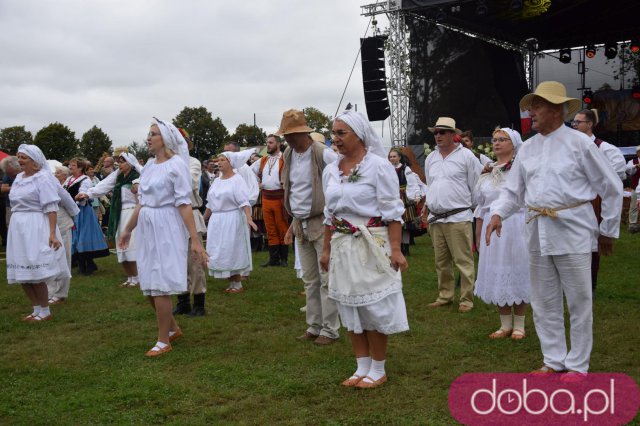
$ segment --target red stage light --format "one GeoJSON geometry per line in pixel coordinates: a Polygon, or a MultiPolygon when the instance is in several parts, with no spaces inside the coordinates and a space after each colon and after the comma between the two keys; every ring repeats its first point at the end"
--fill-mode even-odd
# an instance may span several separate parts
{"type": "Polygon", "coordinates": [[[635,100],[640,100],[640,86],[634,86],[632,90],[632,98],[637,99],[635,100]]]}
{"type": "Polygon", "coordinates": [[[592,103],[593,101],[593,92],[590,90],[585,90],[583,93],[582,99],[583,103],[587,104],[588,105],[592,103]]]}
{"type": "Polygon", "coordinates": [[[637,42],[639,41],[634,40],[630,43],[629,48],[632,53],[636,53],[640,52],[640,43],[637,42]]]}
{"type": "Polygon", "coordinates": [[[593,45],[588,45],[586,48],[586,53],[585,53],[587,58],[591,58],[595,57],[596,53],[596,47],[593,45]]]}

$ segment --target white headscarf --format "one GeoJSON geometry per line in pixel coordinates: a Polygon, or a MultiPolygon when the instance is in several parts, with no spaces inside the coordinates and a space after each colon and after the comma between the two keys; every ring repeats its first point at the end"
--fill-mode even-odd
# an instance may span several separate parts
{"type": "Polygon", "coordinates": [[[137,159],[133,154],[127,152],[123,152],[117,157],[121,157],[125,159],[127,163],[139,173],[141,172],[142,168],[137,159]]]}
{"type": "Polygon", "coordinates": [[[250,158],[252,154],[256,152],[256,148],[247,149],[242,151],[236,152],[223,152],[229,161],[232,167],[236,170],[245,165],[250,158]]]}
{"type": "Polygon", "coordinates": [[[372,153],[381,157],[387,160],[387,155],[383,147],[381,140],[375,132],[368,119],[361,113],[352,110],[348,110],[339,114],[333,121],[339,120],[342,121],[348,125],[364,143],[366,148],[372,153]]]}
{"type": "Polygon", "coordinates": [[[517,153],[518,149],[522,146],[523,142],[521,136],[518,131],[508,128],[500,128],[499,130],[507,134],[511,140],[512,144],[514,148],[514,153],[517,153]]]}
{"type": "Polygon", "coordinates": [[[162,136],[165,146],[182,159],[187,167],[189,167],[190,159],[188,145],[184,138],[175,125],[169,122],[165,122],[155,117],[153,119],[153,124],[157,125],[162,136]]]}
{"type": "Polygon", "coordinates": [[[46,159],[43,153],[39,147],[35,145],[25,144],[21,144],[18,148],[18,153],[22,153],[26,155],[34,161],[39,167],[41,169],[47,168],[48,164],[46,159]]]}

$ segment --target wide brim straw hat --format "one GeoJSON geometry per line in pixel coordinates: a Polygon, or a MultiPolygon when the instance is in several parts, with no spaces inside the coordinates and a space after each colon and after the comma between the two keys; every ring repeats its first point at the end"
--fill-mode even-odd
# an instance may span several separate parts
{"type": "Polygon", "coordinates": [[[315,131],[307,125],[305,117],[303,112],[295,109],[291,109],[284,112],[282,118],[281,122],[280,127],[277,132],[275,132],[276,135],[281,136],[288,134],[297,133],[310,133],[315,131]]]}
{"type": "Polygon", "coordinates": [[[535,91],[524,96],[520,101],[519,105],[521,110],[524,111],[529,110],[532,102],[535,97],[540,97],[553,104],[557,105],[567,103],[568,107],[567,117],[575,115],[582,107],[582,103],[579,99],[567,97],[565,86],[561,83],[554,81],[547,81],[541,83],[536,87],[535,91]]]}
{"type": "Polygon", "coordinates": [[[326,142],[326,139],[324,135],[318,132],[313,132],[309,134],[312,139],[313,140],[317,142],[324,143],[326,142]]]}
{"type": "Polygon", "coordinates": [[[428,127],[428,130],[432,133],[438,130],[447,130],[452,131],[457,134],[462,134],[461,130],[456,128],[456,123],[454,119],[449,117],[439,117],[434,127],[428,127]]]}

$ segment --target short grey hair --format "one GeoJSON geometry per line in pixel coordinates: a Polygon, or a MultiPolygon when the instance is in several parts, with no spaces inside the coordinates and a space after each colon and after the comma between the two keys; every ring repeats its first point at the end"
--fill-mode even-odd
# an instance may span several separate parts
{"type": "Polygon", "coordinates": [[[15,170],[19,171],[20,169],[20,165],[17,157],[15,156],[8,156],[3,159],[0,163],[0,167],[4,173],[6,170],[7,166],[8,166],[15,170]]]}
{"type": "Polygon", "coordinates": [[[71,175],[70,169],[67,167],[63,165],[59,165],[61,166],[56,166],[55,169],[56,172],[60,172],[64,173],[67,177],[71,175]]]}

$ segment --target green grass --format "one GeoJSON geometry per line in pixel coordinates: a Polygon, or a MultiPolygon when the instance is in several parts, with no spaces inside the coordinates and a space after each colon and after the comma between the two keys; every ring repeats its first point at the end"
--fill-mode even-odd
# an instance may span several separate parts
{"type": "MultiPolygon", "coordinates": [[[[437,288],[430,238],[422,236],[411,249],[410,266],[403,279],[411,332],[391,337],[387,360],[388,383],[378,389],[364,391],[342,388],[339,383],[353,372],[355,364],[345,333],[334,346],[320,347],[293,339],[306,329],[304,314],[298,311],[305,299],[297,293],[303,288],[292,269],[256,267],[243,295],[224,295],[225,282],[208,278],[207,316],[203,318],[177,318],[186,336],[175,343],[173,352],[154,360],[142,356],[155,343],[156,327],[154,314],[139,290],[117,288],[124,276],[114,257],[98,260],[100,271],[90,277],[74,276],[67,304],[51,307],[56,320],[43,324],[25,324],[19,319],[31,310],[19,286],[0,286],[0,424],[138,424],[161,423],[186,424],[455,424],[447,405],[447,391],[453,379],[466,372],[525,372],[540,366],[542,358],[529,311],[527,315],[527,338],[520,342],[488,340],[487,335],[498,327],[500,321],[494,308],[476,300],[476,307],[470,314],[458,314],[454,306],[429,311],[425,306],[436,298],[437,288]]],[[[603,258],[594,321],[595,342],[591,360],[592,372],[624,372],[640,382],[640,300],[638,251],[640,236],[623,233],[612,258],[603,258]]],[[[254,256],[255,266],[266,260],[266,252],[254,256]]],[[[5,279],[4,261],[0,278],[5,279]]]]}

